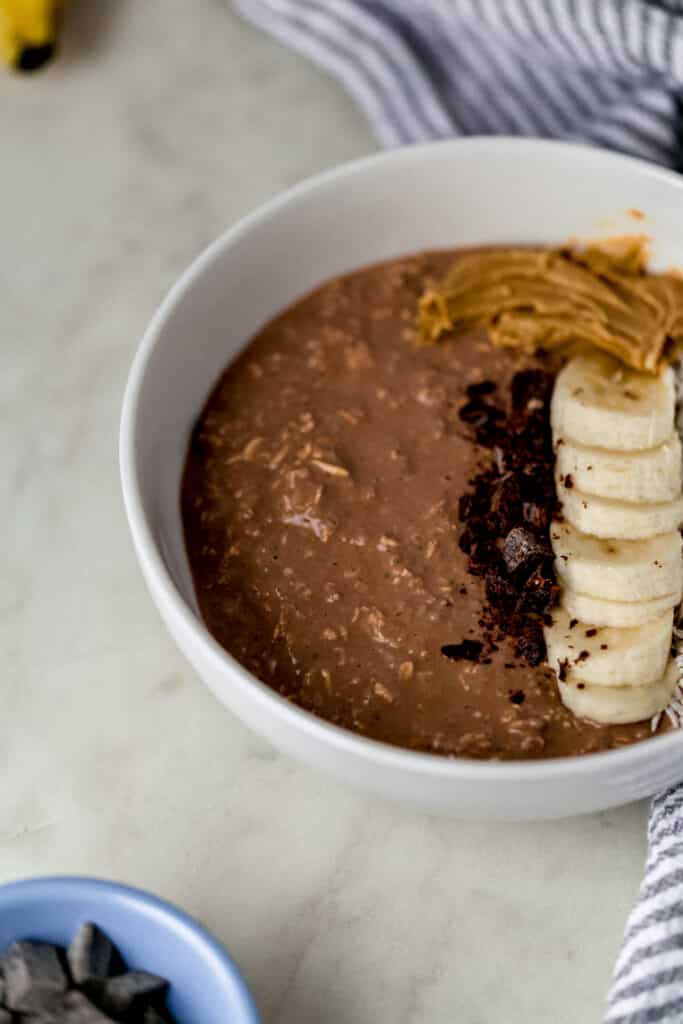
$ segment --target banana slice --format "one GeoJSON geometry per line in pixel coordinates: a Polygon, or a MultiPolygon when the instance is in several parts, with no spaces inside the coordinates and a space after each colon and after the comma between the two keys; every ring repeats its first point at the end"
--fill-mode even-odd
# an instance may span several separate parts
{"type": "MultiPolygon", "coordinates": [[[[625,540],[603,539],[581,533],[569,523],[552,522],[550,529],[550,536],[558,579],[569,590],[579,594],[615,602],[645,602],[679,593],[683,585],[683,560],[680,534],[676,531],[641,540],[625,540]]],[[[616,625],[619,623],[601,623],[589,616],[574,615],[594,624],[616,625]]]]}
{"type": "Polygon", "coordinates": [[[584,446],[567,439],[562,439],[556,443],[556,474],[561,480],[570,476],[575,487],[587,494],[629,502],[655,503],[671,501],[680,494],[682,485],[682,451],[679,435],[675,433],[659,447],[636,452],[625,452],[584,446]]]}
{"type": "Polygon", "coordinates": [[[681,591],[650,600],[619,601],[607,600],[578,593],[568,588],[562,588],[560,602],[571,618],[592,623],[596,626],[619,628],[639,626],[658,618],[669,608],[675,608],[681,601],[681,591]]]}
{"type": "Polygon", "coordinates": [[[629,451],[654,448],[667,440],[673,432],[675,398],[674,375],[670,366],[657,376],[631,370],[606,353],[592,352],[573,357],[557,376],[551,403],[551,421],[554,437],[568,438],[586,446],[629,451]]]}
{"type": "Polygon", "coordinates": [[[661,678],[654,683],[646,686],[616,686],[612,687],[585,685],[567,682],[559,682],[560,697],[565,706],[577,716],[589,719],[600,724],[625,724],[646,720],[664,709],[671,700],[679,678],[679,672],[675,659],[670,659],[661,678]]]}
{"type": "Polygon", "coordinates": [[[556,489],[564,517],[583,533],[600,538],[625,539],[641,539],[650,538],[677,530],[683,521],[683,495],[669,502],[646,504],[627,503],[586,494],[573,487],[569,488],[558,481],[556,489]]]}
{"type": "Polygon", "coordinates": [[[568,681],[589,683],[595,686],[639,686],[654,682],[662,676],[670,654],[673,623],[673,611],[669,609],[656,619],[637,627],[625,628],[597,627],[571,618],[564,608],[556,608],[552,612],[553,625],[543,627],[549,663],[559,676],[565,673],[568,681]]]}

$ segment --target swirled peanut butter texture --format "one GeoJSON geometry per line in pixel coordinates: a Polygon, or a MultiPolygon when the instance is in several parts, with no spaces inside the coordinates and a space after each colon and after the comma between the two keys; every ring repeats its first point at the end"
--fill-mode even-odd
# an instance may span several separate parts
{"type": "Polygon", "coordinates": [[[424,292],[419,304],[419,329],[422,342],[431,343],[478,326],[487,328],[492,345],[532,353],[574,345],[592,345],[615,356],[634,369],[656,373],[683,348],[683,276],[673,272],[658,274],[646,273],[647,251],[646,237],[630,236],[597,242],[584,248],[561,247],[548,249],[507,248],[473,251],[456,262],[440,284],[424,292]]]}

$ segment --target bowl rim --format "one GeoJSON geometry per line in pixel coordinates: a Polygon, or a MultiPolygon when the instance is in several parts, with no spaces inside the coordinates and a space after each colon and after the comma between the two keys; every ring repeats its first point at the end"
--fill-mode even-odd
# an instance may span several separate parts
{"type": "Polygon", "coordinates": [[[677,730],[620,748],[589,754],[527,760],[485,761],[410,750],[353,733],[295,705],[262,682],[220,646],[181,595],[165,565],[144,510],[136,467],[137,424],[145,375],[165,325],[199,277],[229,247],[291,203],[312,192],[381,165],[423,160],[435,154],[478,150],[492,158],[501,156],[500,150],[516,149],[515,159],[533,159],[535,152],[557,150],[589,162],[596,160],[615,164],[615,169],[630,168],[641,175],[683,191],[683,178],[673,171],[639,158],[581,143],[510,136],[473,136],[416,144],[378,152],[322,171],[275,195],[238,220],[201,251],[175,281],[159,305],[143,335],[132,362],[123,397],[119,437],[120,474],[125,509],[137,557],[154,600],[162,604],[176,627],[199,647],[220,674],[230,673],[231,683],[294,730],[306,733],[311,739],[349,755],[391,768],[437,779],[465,781],[545,782],[553,779],[592,775],[607,763],[615,770],[640,767],[655,751],[662,754],[683,743],[683,730],[677,730]]]}
{"type": "Polygon", "coordinates": [[[202,958],[208,961],[215,975],[227,980],[237,1001],[234,1005],[242,1012],[244,1024],[260,1024],[260,1018],[251,993],[239,968],[225,948],[208,930],[189,914],[173,904],[139,888],[93,876],[56,875],[28,877],[0,884],[0,912],[18,900],[42,904],[61,897],[76,902],[82,900],[93,900],[126,906],[141,907],[161,919],[164,926],[179,932],[182,940],[199,945],[202,958]]]}

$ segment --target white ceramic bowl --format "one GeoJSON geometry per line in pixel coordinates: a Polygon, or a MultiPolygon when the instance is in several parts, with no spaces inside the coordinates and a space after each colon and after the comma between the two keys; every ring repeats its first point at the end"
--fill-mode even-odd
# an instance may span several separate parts
{"type": "Polygon", "coordinates": [[[153,598],[175,641],[216,696],[254,730],[300,761],[372,792],[431,811],[471,817],[506,819],[550,818],[607,808],[650,794],[683,778],[683,735],[672,734],[620,750],[578,758],[511,763],[487,763],[409,752],[356,736],[293,706],[251,675],[215,642],[199,618],[184,547],[179,505],[181,472],[191,429],[219,373],[267,319],[323,280],[366,264],[423,249],[500,242],[560,242],[569,239],[644,230],[654,238],[656,263],[683,265],[683,182],[678,176],[633,159],[590,148],[535,140],[484,138],[423,145],[374,156],[318,176],[270,202],[229,230],[198,258],[169,293],[146,332],[130,373],[121,423],[121,471],[125,502],[136,551],[153,598]],[[626,210],[642,210],[647,219],[637,222],[626,210]]]}

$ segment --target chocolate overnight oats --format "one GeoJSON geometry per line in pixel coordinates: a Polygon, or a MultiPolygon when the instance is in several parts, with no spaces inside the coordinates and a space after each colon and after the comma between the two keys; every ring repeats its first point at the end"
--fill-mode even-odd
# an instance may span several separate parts
{"type": "Polygon", "coordinates": [[[586,251],[505,249],[428,253],[363,269],[324,284],[269,323],[220,378],[193,432],[183,480],[182,510],[187,548],[201,614],[215,638],[256,676],[297,705],[354,732],[406,748],[453,756],[514,759],[589,753],[631,743],[670,726],[678,676],[671,658],[673,609],[680,599],[680,445],[673,426],[673,389],[665,363],[683,325],[679,288],[673,275],[646,276],[637,245],[586,251]],[[604,438],[591,436],[603,407],[604,438]]]}

